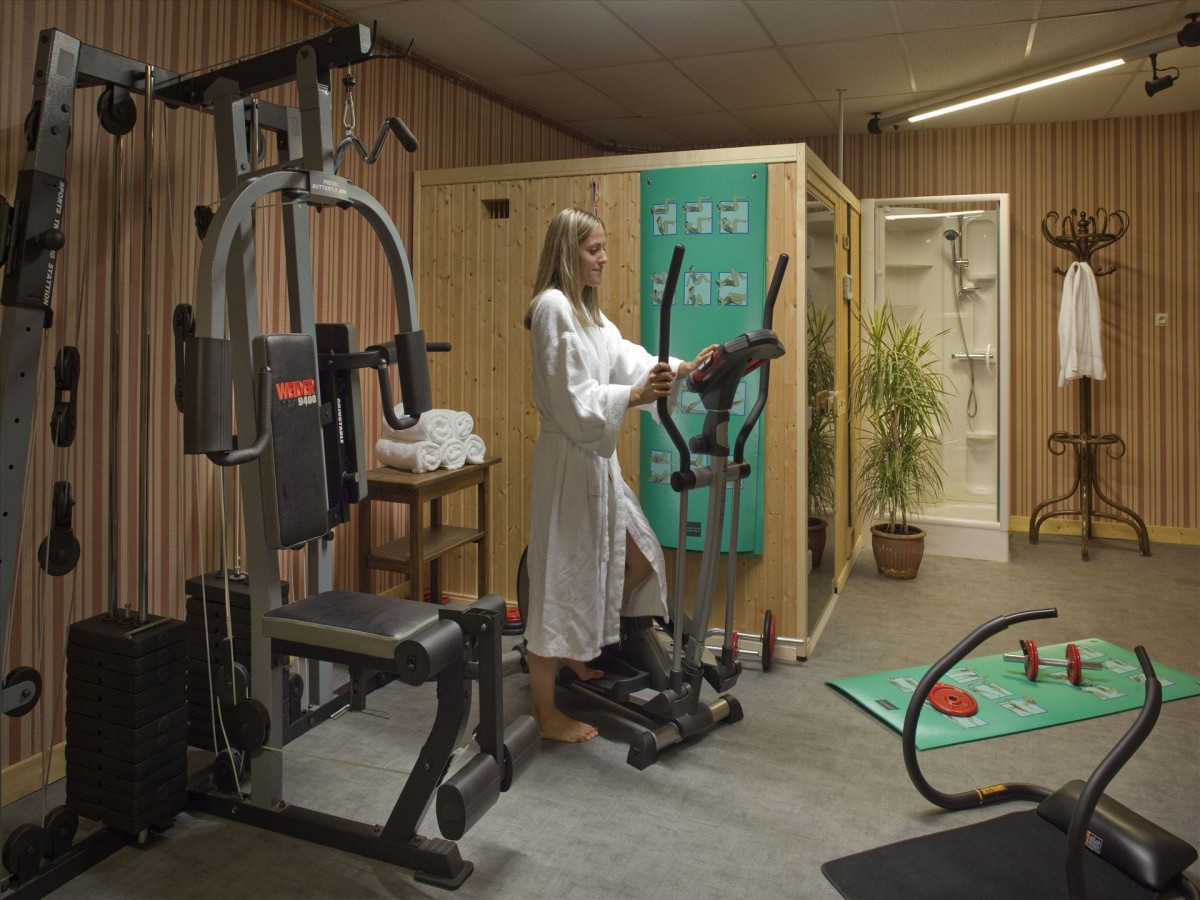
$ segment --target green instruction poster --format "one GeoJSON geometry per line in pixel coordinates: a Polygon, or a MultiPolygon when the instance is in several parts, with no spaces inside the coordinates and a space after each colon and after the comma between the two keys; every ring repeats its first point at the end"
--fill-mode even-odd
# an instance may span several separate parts
{"type": "MultiPolygon", "coordinates": [[[[661,302],[672,253],[677,242],[686,249],[673,303],[670,334],[670,355],[689,360],[705,346],[725,342],[748,330],[762,327],[766,249],[766,166],[758,164],[682,168],[641,173],[641,332],[644,346],[657,354],[661,302]]],[[[662,546],[676,548],[678,538],[679,495],[669,486],[670,473],[679,469],[678,451],[663,427],[646,415],[642,420],[640,455],[640,500],[662,546]]],[[[760,419],[744,450],[752,475],[742,483],[737,552],[762,553],[762,454],[764,418],[760,419]]],[[[757,371],[744,379],[737,391],[729,421],[730,452],[757,395],[759,379],[757,371]]],[[[701,432],[706,412],[696,393],[682,392],[673,418],[685,440],[701,432]]],[[[687,550],[702,550],[709,489],[691,490],[688,501],[687,550]]],[[[728,486],[721,550],[728,553],[732,485],[728,486]]],[[[707,455],[694,454],[692,467],[708,466],[707,455]]]]}

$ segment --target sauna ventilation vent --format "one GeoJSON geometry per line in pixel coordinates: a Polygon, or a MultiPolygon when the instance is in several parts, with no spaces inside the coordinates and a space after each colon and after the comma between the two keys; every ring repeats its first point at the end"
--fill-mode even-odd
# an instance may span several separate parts
{"type": "Polygon", "coordinates": [[[508,199],[492,199],[490,200],[483,200],[484,207],[487,218],[492,220],[507,219],[510,217],[510,205],[508,199]]]}

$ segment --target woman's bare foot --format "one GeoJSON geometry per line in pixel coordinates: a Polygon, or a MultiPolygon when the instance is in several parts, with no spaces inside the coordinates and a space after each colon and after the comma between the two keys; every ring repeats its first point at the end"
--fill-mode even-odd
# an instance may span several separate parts
{"type": "Polygon", "coordinates": [[[577,678],[582,681],[590,681],[602,677],[604,674],[603,670],[588,667],[586,663],[582,661],[567,659],[560,660],[566,667],[570,669],[577,678]]]}
{"type": "Polygon", "coordinates": [[[569,743],[583,742],[594,738],[598,735],[598,731],[595,727],[573,719],[556,709],[554,712],[538,720],[541,737],[545,739],[569,743]]]}

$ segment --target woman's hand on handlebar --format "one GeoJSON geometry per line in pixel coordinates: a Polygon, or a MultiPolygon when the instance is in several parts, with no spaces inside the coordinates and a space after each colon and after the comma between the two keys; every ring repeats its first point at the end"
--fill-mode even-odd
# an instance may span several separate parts
{"type": "Polygon", "coordinates": [[[656,401],[658,397],[664,397],[669,395],[674,376],[668,362],[657,362],[642,382],[632,387],[630,391],[630,406],[640,406],[656,401]]]}
{"type": "Polygon", "coordinates": [[[678,369],[678,377],[682,380],[687,378],[694,371],[714,352],[718,349],[719,344],[713,344],[701,350],[694,360],[687,362],[681,362],[678,369]]]}

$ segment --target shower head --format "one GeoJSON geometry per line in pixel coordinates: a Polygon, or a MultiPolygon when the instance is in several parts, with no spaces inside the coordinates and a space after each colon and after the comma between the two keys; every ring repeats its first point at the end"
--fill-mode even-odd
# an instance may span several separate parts
{"type": "Polygon", "coordinates": [[[943,236],[946,240],[952,242],[956,240],[959,236],[959,232],[952,229],[944,231],[943,236]]]}

